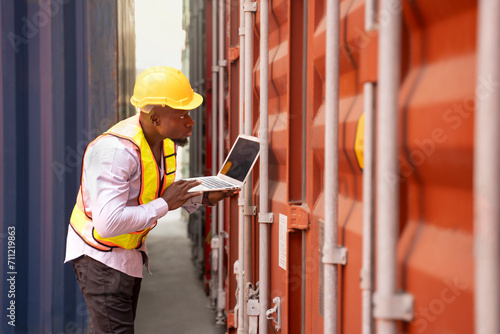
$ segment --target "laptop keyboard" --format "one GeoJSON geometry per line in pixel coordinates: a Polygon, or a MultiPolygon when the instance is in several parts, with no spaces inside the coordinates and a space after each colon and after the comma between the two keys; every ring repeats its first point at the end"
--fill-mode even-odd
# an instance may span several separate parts
{"type": "Polygon", "coordinates": [[[209,189],[224,188],[232,188],[236,187],[235,185],[221,180],[214,177],[208,177],[210,178],[205,178],[199,179],[202,181],[202,185],[209,189]]]}

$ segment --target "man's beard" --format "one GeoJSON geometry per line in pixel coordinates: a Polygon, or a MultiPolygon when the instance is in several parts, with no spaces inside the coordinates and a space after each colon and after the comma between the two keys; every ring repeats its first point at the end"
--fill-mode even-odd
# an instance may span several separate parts
{"type": "Polygon", "coordinates": [[[184,138],[186,139],[171,139],[175,144],[181,147],[182,147],[188,144],[188,138],[184,138]]]}

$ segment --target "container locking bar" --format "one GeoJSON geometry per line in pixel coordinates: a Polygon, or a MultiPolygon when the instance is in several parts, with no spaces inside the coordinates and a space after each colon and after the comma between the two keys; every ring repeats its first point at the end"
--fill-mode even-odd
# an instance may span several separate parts
{"type": "Polygon", "coordinates": [[[244,206],[245,204],[245,200],[244,196],[240,194],[238,197],[238,206],[244,206]]]}
{"type": "Polygon", "coordinates": [[[379,293],[374,293],[374,317],[381,319],[395,320],[412,321],[414,312],[414,296],[408,293],[400,292],[390,295],[382,295],[379,293]]]}
{"type": "Polygon", "coordinates": [[[368,270],[362,269],[360,273],[360,286],[362,290],[370,290],[372,287],[370,276],[369,272],[367,271],[368,270]]]}

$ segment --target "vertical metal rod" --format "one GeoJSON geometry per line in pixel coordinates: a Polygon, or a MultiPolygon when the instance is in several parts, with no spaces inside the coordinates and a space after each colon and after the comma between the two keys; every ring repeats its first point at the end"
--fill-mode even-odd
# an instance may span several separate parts
{"type": "MultiPolygon", "coordinates": [[[[198,55],[197,59],[198,63],[198,92],[205,92],[205,85],[204,87],[206,73],[203,70],[204,66],[203,65],[206,60],[205,56],[204,49],[205,42],[201,36],[204,28],[205,29],[204,25],[205,3],[201,2],[198,6],[198,16],[196,21],[198,22],[196,33],[198,36],[198,55]]],[[[199,170],[197,175],[203,175],[205,171],[204,161],[201,159],[202,153],[201,155],[203,144],[203,129],[205,125],[203,121],[203,113],[198,113],[199,122],[197,122],[199,127],[198,143],[199,151],[197,155],[200,157],[199,170]]],[[[202,111],[206,110],[206,106],[203,104],[199,110],[202,111]]],[[[201,258],[203,258],[203,247],[200,247],[201,258]]]]}
{"type": "MultiPolygon", "coordinates": [[[[244,222],[243,209],[245,201],[243,192],[240,192],[238,200],[239,209],[238,220],[238,253],[240,274],[238,278],[239,293],[238,298],[238,334],[242,334],[246,333],[244,324],[244,320],[246,316],[246,308],[244,302],[244,277],[245,273],[244,240],[244,222]]],[[[239,45],[240,49],[239,66],[239,134],[244,133],[244,103],[245,93],[244,86],[245,70],[244,66],[245,62],[245,48],[244,21],[245,22],[243,0],[239,0],[240,9],[239,16],[240,23],[239,34],[239,45]]]]}
{"type": "MultiPolygon", "coordinates": [[[[378,113],[377,130],[377,157],[376,161],[377,167],[377,249],[377,293],[383,297],[390,296],[396,293],[397,281],[397,259],[396,254],[399,220],[399,190],[398,145],[398,97],[400,78],[402,13],[400,0],[381,0],[380,14],[390,13],[390,19],[387,23],[380,26],[379,55],[378,67],[379,71],[379,88],[377,106],[378,113]]],[[[397,330],[397,320],[377,319],[377,333],[395,334],[397,330]]]]}
{"type": "MultiPolygon", "coordinates": [[[[327,0],[327,6],[326,51],[325,114],[325,179],[324,183],[325,199],[325,225],[323,254],[330,254],[338,245],[338,133],[339,93],[339,76],[340,4],[339,0],[327,0]]],[[[324,263],[324,333],[336,333],[338,325],[338,295],[337,291],[338,277],[338,264],[324,263]]]]}
{"type": "MultiPolygon", "coordinates": [[[[217,62],[217,0],[212,0],[212,11],[211,15],[212,19],[212,70],[212,108],[211,121],[212,125],[211,142],[212,152],[211,156],[212,164],[212,175],[216,175],[217,171],[217,97],[217,73],[218,69],[217,62]]],[[[212,264],[212,275],[211,279],[212,283],[212,289],[211,294],[212,306],[215,307],[216,295],[217,292],[216,287],[216,273],[213,269],[214,264],[212,264]]],[[[217,216],[215,208],[211,208],[211,233],[212,237],[217,236],[217,216]]]]}
{"type": "Polygon", "coordinates": [[[500,1],[479,0],[478,13],[478,74],[476,86],[476,107],[474,158],[474,248],[475,266],[475,329],[477,334],[500,333],[500,234],[500,185],[499,181],[500,169],[500,132],[498,128],[500,123],[500,96],[498,89],[500,82],[500,65],[498,61],[500,54],[500,32],[498,28],[498,24],[500,17],[500,1]]]}
{"type": "MultiPolygon", "coordinates": [[[[219,167],[223,165],[224,157],[224,109],[225,101],[224,97],[225,93],[224,89],[225,61],[225,0],[219,0],[219,84],[219,136],[218,149],[219,167]]],[[[218,294],[217,303],[217,324],[223,324],[224,322],[225,296],[224,283],[224,244],[225,239],[224,230],[224,202],[220,202],[218,205],[218,215],[219,248],[218,294]]]]}
{"type": "Polygon", "coordinates": [[[373,293],[373,244],[374,234],[373,232],[374,220],[374,161],[373,157],[374,151],[374,116],[375,110],[374,105],[374,87],[373,83],[364,83],[364,90],[365,127],[364,148],[363,191],[363,246],[362,255],[363,263],[361,273],[362,305],[362,334],[373,334],[373,328],[372,303],[373,293]]]}
{"type": "MultiPolygon", "coordinates": [[[[302,203],[306,203],[307,171],[307,153],[306,155],[307,147],[307,75],[308,31],[308,0],[303,0],[303,63],[302,74],[303,72],[302,85],[302,199],[302,203]]],[[[306,245],[306,231],[302,230],[302,257],[301,261],[302,265],[301,282],[301,333],[305,334],[306,299],[306,252],[307,254],[306,245]]]]}
{"type": "MultiPolygon", "coordinates": [[[[374,235],[373,231],[374,221],[374,207],[375,203],[374,198],[374,168],[375,122],[375,92],[374,83],[367,81],[364,85],[364,110],[365,114],[364,145],[363,194],[363,242],[362,257],[363,261],[361,275],[362,303],[362,334],[373,334],[374,330],[374,323],[372,314],[373,294],[373,283],[374,235]]],[[[367,0],[365,4],[365,30],[369,31],[374,29],[376,21],[376,0],[367,0]]]]}
{"type": "MultiPolygon", "coordinates": [[[[245,11],[245,76],[244,78],[245,82],[245,134],[251,135],[253,124],[252,120],[253,78],[252,74],[253,68],[253,13],[250,11],[245,11]]],[[[252,216],[246,215],[244,218],[244,259],[245,257],[244,270],[245,274],[244,276],[245,304],[248,299],[246,288],[247,284],[251,282],[252,276],[252,216]]],[[[243,189],[246,208],[252,206],[252,175],[250,175],[248,180],[243,189]]],[[[244,320],[244,325],[245,329],[248,329],[248,316],[246,316],[244,320]]],[[[252,2],[251,0],[245,0],[245,4],[250,6],[252,2]]]]}
{"type": "MultiPolygon", "coordinates": [[[[190,150],[190,167],[194,175],[198,175],[200,169],[199,156],[198,152],[199,148],[199,140],[201,123],[196,121],[198,121],[198,115],[195,115],[195,125],[193,130],[192,141],[193,145],[191,145],[190,150]]],[[[198,6],[196,2],[193,1],[191,11],[190,29],[193,33],[189,35],[190,41],[190,51],[194,54],[198,54],[198,35],[196,34],[198,21],[197,22],[198,10],[198,6]]],[[[198,82],[197,69],[198,63],[196,57],[191,57],[190,60],[189,76],[196,90],[199,91],[198,82]]]]}
{"type": "Polygon", "coordinates": [[[302,82],[302,149],[302,203],[306,203],[306,185],[307,173],[306,169],[307,163],[307,157],[306,153],[307,147],[307,69],[308,35],[308,0],[304,0],[303,9],[303,54],[302,75],[303,73],[302,82]]]}
{"type": "MultiPolygon", "coordinates": [[[[260,213],[267,214],[269,210],[268,200],[269,200],[268,152],[269,148],[268,139],[268,93],[269,71],[269,4],[268,0],[261,0],[260,5],[260,104],[260,174],[259,201],[260,213]]],[[[260,306],[259,329],[259,334],[267,334],[268,322],[266,314],[268,308],[269,272],[269,224],[267,221],[259,224],[259,302],[260,306]]]]}

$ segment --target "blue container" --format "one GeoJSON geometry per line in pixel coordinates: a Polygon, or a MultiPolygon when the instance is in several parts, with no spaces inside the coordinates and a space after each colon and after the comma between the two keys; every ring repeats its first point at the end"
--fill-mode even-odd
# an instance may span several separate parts
{"type": "Polygon", "coordinates": [[[135,77],[135,47],[135,40],[122,37],[133,35],[133,1],[122,2],[118,7],[116,1],[50,0],[46,6],[37,1],[3,0],[0,10],[1,51],[0,59],[0,297],[1,333],[86,333],[90,330],[87,309],[78,287],[71,264],[64,264],[66,236],[70,216],[78,190],[82,155],[87,144],[111,125],[134,112],[127,103],[135,77]]]}

